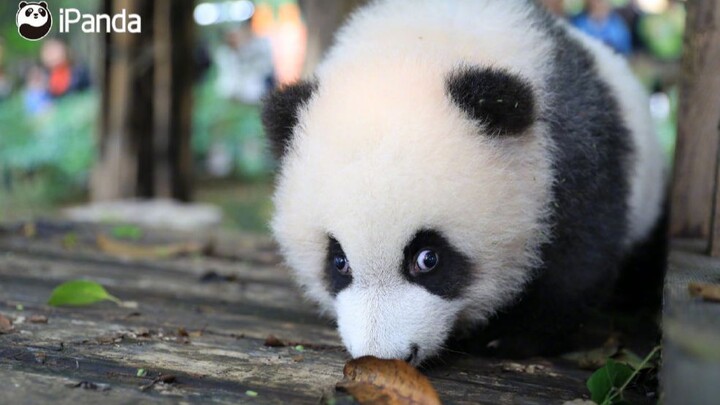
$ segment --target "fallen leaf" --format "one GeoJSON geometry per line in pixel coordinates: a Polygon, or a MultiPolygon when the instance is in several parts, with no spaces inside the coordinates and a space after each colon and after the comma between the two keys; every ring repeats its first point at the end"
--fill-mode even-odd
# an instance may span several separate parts
{"type": "Polygon", "coordinates": [[[30,323],[40,323],[44,324],[48,323],[48,319],[47,316],[41,315],[33,315],[28,319],[30,323]]]}
{"type": "Polygon", "coordinates": [[[12,325],[12,321],[8,318],[0,314],[0,334],[4,334],[12,332],[14,330],[14,326],[12,325]]]}
{"type": "Polygon", "coordinates": [[[99,249],[108,254],[124,258],[135,259],[150,259],[163,258],[200,253],[204,250],[204,246],[198,243],[190,242],[166,244],[164,245],[142,245],[123,242],[112,239],[100,233],[96,239],[99,249]]]}
{"type": "Polygon", "coordinates": [[[370,356],[366,356],[347,362],[343,371],[345,379],[336,385],[336,388],[350,394],[361,404],[387,404],[391,405],[410,404],[417,404],[430,405],[441,404],[439,396],[427,378],[416,369],[404,361],[400,360],[384,360],[370,356]]]}
{"type": "Polygon", "coordinates": [[[617,336],[611,335],[605,342],[602,347],[592,349],[583,351],[572,352],[562,355],[562,358],[576,363],[580,368],[593,371],[605,365],[607,359],[618,354],[620,350],[620,345],[617,336]]]}
{"type": "MultiPolygon", "coordinates": [[[[334,350],[339,349],[339,346],[334,346],[322,344],[317,344],[309,342],[299,342],[295,341],[283,340],[271,334],[265,338],[264,346],[269,347],[293,347],[296,351],[313,350],[334,350]]],[[[243,335],[238,337],[245,337],[243,335]]]]}
{"type": "Polygon", "coordinates": [[[611,359],[607,359],[606,365],[594,372],[588,380],[586,385],[591,394],[592,401],[601,404],[609,403],[608,399],[612,394],[614,390],[618,390],[626,384],[633,376],[633,370],[630,366],[616,362],[611,359]]]}
{"type": "Polygon", "coordinates": [[[124,239],[137,240],[143,237],[143,233],[142,229],[137,226],[133,225],[125,224],[127,225],[119,225],[115,226],[111,229],[111,233],[113,237],[120,239],[124,239]]]}
{"type": "Polygon", "coordinates": [[[161,375],[152,380],[150,383],[139,387],[140,391],[146,391],[153,387],[154,386],[159,383],[167,384],[171,384],[176,382],[176,376],[172,375],[161,375]]]}
{"type": "Polygon", "coordinates": [[[264,346],[271,347],[285,347],[286,345],[287,344],[275,336],[273,335],[268,335],[264,343],[264,346]]]}
{"type": "Polygon", "coordinates": [[[720,284],[710,284],[704,283],[692,282],[688,284],[688,288],[690,295],[701,298],[707,301],[720,302],[720,284]]]}
{"type": "Polygon", "coordinates": [[[62,246],[66,249],[71,250],[78,246],[78,238],[77,233],[73,232],[69,232],[62,237],[61,242],[62,246]]]}
{"type": "Polygon", "coordinates": [[[52,306],[79,306],[92,304],[104,300],[110,300],[120,305],[121,301],[117,298],[109,294],[102,285],[91,281],[83,280],[75,280],[73,281],[65,282],[54,289],[49,299],[48,304],[52,306]]]}
{"type": "Polygon", "coordinates": [[[89,390],[108,391],[111,387],[107,384],[103,384],[95,383],[88,381],[80,381],[80,382],[73,384],[66,385],[71,388],[80,388],[89,390]]]}
{"type": "Polygon", "coordinates": [[[171,384],[175,382],[176,380],[176,376],[172,375],[163,375],[157,378],[158,382],[161,382],[167,384],[171,384]]]}
{"type": "Polygon", "coordinates": [[[27,238],[33,238],[37,233],[36,225],[32,222],[29,222],[24,224],[22,229],[23,235],[27,238]]]}

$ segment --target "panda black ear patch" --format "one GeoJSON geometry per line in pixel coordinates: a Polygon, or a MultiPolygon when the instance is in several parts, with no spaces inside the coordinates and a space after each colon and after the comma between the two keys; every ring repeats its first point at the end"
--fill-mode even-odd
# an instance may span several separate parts
{"type": "Polygon", "coordinates": [[[446,91],[453,102],[473,119],[481,123],[491,135],[503,136],[508,135],[519,135],[529,127],[535,120],[535,99],[531,84],[518,76],[504,70],[490,68],[470,67],[462,67],[449,75],[446,81],[446,91]]]}
{"type": "Polygon", "coordinates": [[[264,100],[262,114],[262,122],[274,156],[279,160],[286,153],[290,143],[294,129],[298,123],[298,115],[300,108],[304,106],[309,100],[317,88],[317,82],[302,81],[297,83],[279,88],[268,95],[264,100]]]}

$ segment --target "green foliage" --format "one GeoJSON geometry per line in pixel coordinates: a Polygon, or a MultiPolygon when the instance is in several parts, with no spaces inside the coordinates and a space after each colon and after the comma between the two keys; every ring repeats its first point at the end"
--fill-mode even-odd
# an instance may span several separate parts
{"type": "Polygon", "coordinates": [[[643,16],[639,25],[639,33],[653,55],[663,60],[677,60],[681,57],[683,42],[683,34],[685,26],[685,7],[681,4],[674,4],[668,10],[661,14],[652,14],[643,16]]]}
{"type": "Polygon", "coordinates": [[[0,128],[4,129],[0,142],[0,164],[10,169],[27,171],[54,170],[59,174],[74,178],[85,178],[94,159],[94,144],[92,135],[97,109],[97,97],[95,93],[85,92],[65,97],[55,103],[41,114],[31,117],[25,113],[21,95],[17,95],[3,103],[0,108],[0,128]]]}
{"type": "Polygon", "coordinates": [[[636,378],[641,371],[650,367],[649,364],[658,352],[661,347],[656,347],[642,361],[638,361],[637,356],[627,358],[627,362],[618,361],[608,358],[604,366],[594,372],[588,380],[586,385],[591,394],[592,401],[600,405],[615,405],[625,403],[623,396],[626,389],[636,378]]]}
{"type": "Polygon", "coordinates": [[[591,399],[599,405],[611,404],[610,397],[631,378],[634,370],[627,365],[608,359],[605,365],[594,373],[587,382],[587,386],[591,393],[591,399]]]}
{"type": "Polygon", "coordinates": [[[266,176],[273,169],[273,162],[267,151],[266,142],[260,117],[260,106],[241,103],[219,97],[214,89],[215,83],[212,77],[201,85],[197,87],[195,97],[196,101],[193,118],[193,128],[192,147],[194,155],[200,160],[205,160],[209,155],[213,145],[221,146],[224,151],[230,153],[236,170],[236,174],[248,178],[256,178],[266,176]]]}
{"type": "Polygon", "coordinates": [[[109,294],[102,285],[91,281],[83,280],[76,280],[65,282],[54,289],[49,299],[48,304],[52,306],[78,306],[89,305],[100,301],[109,300],[121,305],[121,302],[119,299],[109,294]]]}

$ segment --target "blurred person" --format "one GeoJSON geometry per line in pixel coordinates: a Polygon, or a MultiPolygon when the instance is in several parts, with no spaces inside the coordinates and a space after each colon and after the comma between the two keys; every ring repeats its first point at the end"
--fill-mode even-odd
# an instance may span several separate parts
{"type": "Polygon", "coordinates": [[[65,43],[56,39],[50,39],[43,43],[40,53],[40,57],[43,65],[48,73],[48,77],[47,88],[50,95],[55,98],[77,91],[81,91],[87,89],[90,85],[90,76],[87,68],[83,65],[79,63],[73,63],[69,56],[69,51],[65,43]]]}
{"type": "Polygon", "coordinates": [[[562,18],[565,14],[564,7],[564,0],[541,0],[541,4],[549,11],[554,15],[562,18]]]}
{"type": "Polygon", "coordinates": [[[602,41],[619,53],[625,55],[629,55],[632,50],[631,34],[625,21],[619,14],[614,11],[612,6],[608,0],[586,0],[585,5],[585,10],[579,15],[573,19],[572,23],[579,29],[587,34],[596,38],[602,41]]]}
{"type": "Polygon", "coordinates": [[[48,109],[52,104],[52,98],[48,90],[48,78],[44,69],[37,65],[33,65],[27,72],[23,94],[25,110],[31,115],[39,115],[48,109]]]}
{"type": "Polygon", "coordinates": [[[250,104],[257,104],[265,94],[274,87],[274,79],[271,48],[267,40],[253,35],[248,25],[243,25],[241,28],[229,31],[225,34],[225,41],[215,52],[214,58],[218,71],[216,90],[220,96],[250,104]]]}
{"type": "Polygon", "coordinates": [[[0,101],[1,101],[9,96],[12,90],[12,84],[9,78],[5,69],[4,60],[4,41],[0,36],[0,101]]]}

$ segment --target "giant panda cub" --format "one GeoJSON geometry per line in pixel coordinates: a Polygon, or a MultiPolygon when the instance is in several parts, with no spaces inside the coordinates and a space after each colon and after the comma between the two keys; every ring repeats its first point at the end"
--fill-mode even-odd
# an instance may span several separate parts
{"type": "Polygon", "coordinates": [[[647,245],[662,216],[664,196],[664,157],[652,128],[646,95],[621,56],[553,17],[531,0],[380,0],[356,12],[343,27],[312,80],[284,87],[267,97],[262,119],[280,165],[274,199],[275,211],[271,226],[287,264],[308,296],[337,321],[340,336],[350,355],[405,359],[415,365],[441,352],[450,337],[465,330],[478,330],[477,339],[499,351],[522,356],[556,350],[563,337],[583,320],[585,310],[608,299],[624,264],[641,245],[647,245]]]}

